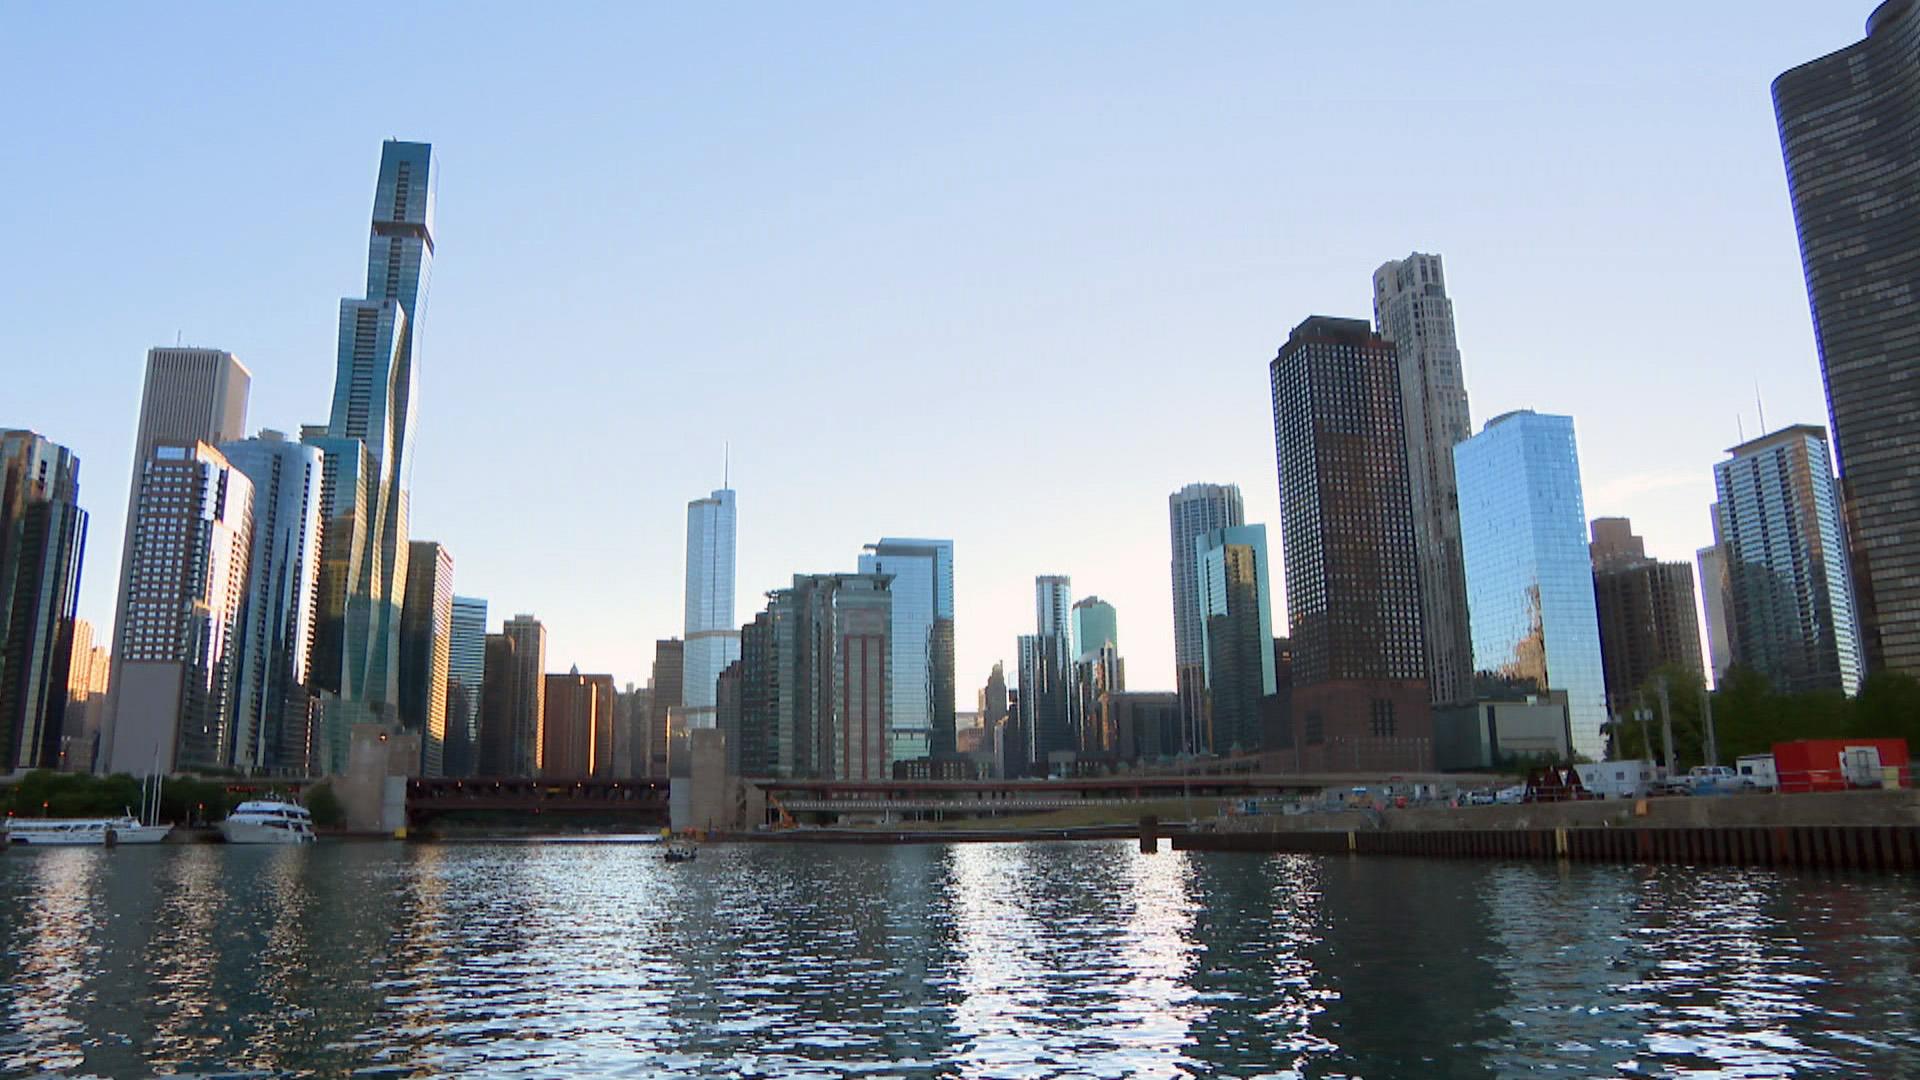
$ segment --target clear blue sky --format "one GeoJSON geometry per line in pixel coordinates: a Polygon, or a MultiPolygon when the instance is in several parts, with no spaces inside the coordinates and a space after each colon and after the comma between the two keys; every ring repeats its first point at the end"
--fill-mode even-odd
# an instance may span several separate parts
{"type": "Polygon", "coordinates": [[[459,591],[548,623],[550,663],[645,682],[654,639],[680,632],[685,502],[718,485],[727,440],[739,499],[739,617],[794,572],[852,568],[861,544],[888,534],[956,539],[960,706],[1033,621],[1032,576],[1060,572],[1115,604],[1133,688],[1172,686],[1166,494],[1186,481],[1239,482],[1250,519],[1278,527],[1266,360],[1306,314],[1368,315],[1372,269],[1416,249],[1446,256],[1475,422],[1523,406],[1575,415],[1590,515],[1629,514],[1658,556],[1688,559],[1709,537],[1710,468],[1763,396],[1769,425],[1827,421],[1768,91],[1779,71],[1859,39],[1871,1],[1372,4],[1318,4],[180,5],[8,4],[0,8],[0,99],[5,101],[0,333],[7,359],[0,425],[32,427],[77,450],[93,524],[81,613],[108,624],[146,348],[182,341],[234,350],[255,373],[250,425],[293,431],[328,414],[339,298],[360,292],[380,139],[430,140],[440,160],[438,255],[422,340],[413,533],[451,546],[459,591]]]}

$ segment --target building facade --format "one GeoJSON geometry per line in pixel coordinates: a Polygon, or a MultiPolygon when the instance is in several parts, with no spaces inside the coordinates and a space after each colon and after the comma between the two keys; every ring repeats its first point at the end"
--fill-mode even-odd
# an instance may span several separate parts
{"type": "Polygon", "coordinates": [[[1560,692],[1566,695],[1573,752],[1595,761],[1604,759],[1607,704],[1589,540],[1572,417],[1521,411],[1494,418],[1480,434],[1454,448],[1476,672],[1482,698],[1560,692]]]}
{"type": "Polygon", "coordinates": [[[446,692],[446,744],[443,756],[443,774],[452,777],[474,776],[479,766],[480,709],[485,670],[485,654],[488,616],[486,599],[455,595],[451,604],[446,692]]]}
{"type": "Polygon", "coordinates": [[[1111,695],[1126,690],[1125,667],[1117,646],[1117,610],[1095,595],[1074,602],[1071,614],[1073,666],[1071,683],[1077,698],[1074,713],[1079,719],[1079,748],[1082,753],[1106,755],[1114,753],[1117,738],[1109,702],[1111,695]]]}
{"type": "Polygon", "coordinates": [[[349,484],[334,483],[325,526],[332,532],[340,516],[353,515],[354,523],[340,526],[341,539],[354,542],[337,640],[340,671],[336,699],[325,704],[328,722],[338,727],[398,720],[399,641],[408,568],[410,462],[419,400],[415,352],[433,259],[436,172],[429,144],[387,140],[383,145],[371,221],[365,295],[340,302],[337,363],[332,408],[321,449],[341,461],[329,464],[329,472],[358,472],[354,501],[349,502],[349,484]]]}
{"type": "Polygon", "coordinates": [[[883,538],[857,559],[860,574],[889,574],[892,599],[892,699],[890,705],[890,760],[898,762],[954,753],[954,605],[953,544],[952,540],[883,538]]]}
{"type": "Polygon", "coordinates": [[[1193,557],[1195,538],[1211,530],[1244,525],[1244,502],[1237,484],[1192,483],[1169,495],[1169,509],[1176,687],[1180,698],[1182,719],[1181,749],[1191,754],[1204,745],[1205,707],[1204,659],[1197,572],[1193,557]]]}
{"type": "Polygon", "coordinates": [[[246,772],[299,777],[309,775],[313,749],[313,707],[309,685],[309,666],[315,638],[321,548],[322,452],[271,430],[264,430],[254,437],[225,443],[219,447],[230,463],[248,477],[254,489],[252,540],[248,578],[237,643],[234,766],[246,772]]]}
{"type": "Polygon", "coordinates": [[[1276,692],[1271,609],[1272,588],[1265,526],[1253,525],[1213,530],[1195,539],[1195,554],[1200,591],[1206,683],[1208,702],[1205,750],[1218,755],[1255,751],[1263,745],[1259,703],[1276,692]]]}
{"type": "Polygon", "coordinates": [[[1815,425],[1796,425],[1736,446],[1714,467],[1721,549],[1726,565],[1734,662],[1763,674],[1781,692],[1840,690],[1852,696],[1864,676],[1841,508],[1842,497],[1831,468],[1825,432],[1815,425]]]}
{"type": "Polygon", "coordinates": [[[683,697],[685,665],[684,642],[680,639],[658,639],[651,673],[645,744],[643,752],[645,771],[639,775],[657,778],[668,777],[670,743],[677,732],[683,736],[683,697]]]}
{"type": "Polygon", "coordinates": [[[518,686],[523,666],[516,654],[516,641],[507,634],[489,634],[484,639],[484,672],[479,713],[480,737],[476,754],[478,775],[484,777],[517,777],[513,760],[513,743],[516,724],[515,712],[525,696],[518,686]]]}
{"type": "Polygon", "coordinates": [[[740,656],[739,626],[735,619],[735,571],[736,511],[734,491],[725,487],[688,503],[687,519],[682,707],[686,728],[714,728],[716,681],[720,672],[740,656]]]}
{"type": "Polygon", "coordinates": [[[214,446],[198,441],[190,445],[158,444],[140,465],[130,558],[121,571],[122,622],[116,627],[109,771],[145,775],[231,766],[235,715],[235,663],[251,548],[252,484],[214,446]]]}
{"type": "Polygon", "coordinates": [[[69,670],[68,701],[64,727],[62,770],[88,774],[96,769],[99,741],[106,724],[110,685],[111,655],[107,647],[95,644],[94,628],[86,619],[75,619],[74,624],[72,658],[69,670]]]}
{"type": "Polygon", "coordinates": [[[410,541],[399,641],[398,718],[402,730],[421,735],[422,752],[420,775],[432,777],[446,776],[447,696],[451,666],[454,593],[454,561],[446,546],[430,541],[410,541]]]}
{"type": "Polygon", "coordinates": [[[1865,40],[1784,73],[1773,83],[1773,96],[1838,459],[1844,523],[1860,627],[1860,665],[1920,676],[1920,507],[1912,464],[1920,452],[1920,333],[1916,332],[1915,297],[1920,290],[1920,122],[1920,5],[1908,0],[1886,0],[1870,15],[1865,40]]]}
{"type": "Polygon", "coordinates": [[[566,674],[548,674],[544,678],[542,776],[559,779],[614,778],[617,765],[614,758],[615,703],[616,688],[612,676],[581,674],[576,666],[566,674]]]}
{"type": "Polygon", "coordinates": [[[1375,271],[1373,279],[1375,321],[1381,336],[1396,345],[1410,493],[1413,502],[1416,552],[1419,561],[1427,670],[1434,704],[1462,703],[1473,700],[1473,671],[1452,448],[1472,435],[1468,400],[1442,259],[1437,255],[1414,253],[1403,260],[1389,261],[1375,271]]]}
{"type": "Polygon", "coordinates": [[[773,698],[767,754],[780,776],[851,780],[891,779],[888,709],[890,705],[892,601],[887,574],[796,574],[790,587],[769,594],[768,626],[756,630],[756,636],[771,630],[774,669],[768,690],[773,698]]]}
{"type": "Polygon", "coordinates": [[[1635,696],[1657,669],[1669,667],[1684,670],[1704,679],[1699,632],[1699,613],[1695,598],[1693,566],[1683,562],[1664,562],[1647,557],[1642,539],[1632,533],[1630,520],[1623,518],[1595,518],[1591,523],[1591,554],[1607,704],[1611,715],[1619,716],[1631,710],[1635,696]]]}
{"type": "Polygon", "coordinates": [[[67,726],[78,597],[88,518],[79,505],[79,461],[70,450],[29,431],[0,430],[0,775],[17,770],[60,767],[67,726]]]}
{"type": "MultiPolygon", "coordinates": [[[[503,623],[502,634],[512,642],[511,666],[500,673],[507,698],[503,706],[505,723],[500,735],[499,770],[492,774],[523,778],[542,776],[544,741],[546,631],[544,627],[533,615],[519,614],[503,623]]],[[[495,678],[490,654],[485,678],[490,682],[495,678]]]]}
{"type": "Polygon", "coordinates": [[[1281,534],[1293,657],[1293,713],[1300,731],[1299,761],[1308,769],[1425,769],[1432,758],[1430,690],[1427,686],[1419,573],[1395,345],[1372,333],[1367,321],[1314,316],[1298,324],[1269,366],[1282,516],[1281,534]]]}

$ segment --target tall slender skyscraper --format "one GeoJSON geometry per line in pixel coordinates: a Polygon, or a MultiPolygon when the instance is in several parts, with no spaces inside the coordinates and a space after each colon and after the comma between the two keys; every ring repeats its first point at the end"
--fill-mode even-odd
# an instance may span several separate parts
{"type": "Polygon", "coordinates": [[[892,697],[889,709],[891,760],[902,761],[954,753],[953,545],[951,540],[884,538],[858,558],[859,573],[891,575],[892,613],[892,697]]]}
{"type": "Polygon", "coordinates": [[[1627,709],[1634,694],[1659,667],[1676,666],[1704,677],[1699,638],[1699,620],[1695,597],[1693,567],[1686,562],[1665,562],[1647,557],[1642,539],[1632,533],[1630,520],[1623,518],[1597,518],[1591,522],[1593,575],[1609,710],[1617,716],[1627,709]]]}
{"type": "Polygon", "coordinates": [[[333,487],[328,527],[349,513],[358,519],[351,530],[359,539],[341,616],[339,702],[328,706],[330,722],[392,721],[397,718],[400,626],[407,571],[409,465],[418,400],[416,351],[432,261],[436,172],[428,144],[388,141],[383,146],[373,209],[365,297],[341,300],[336,381],[324,448],[329,456],[344,459],[329,471],[349,472],[356,440],[364,453],[364,500],[347,507],[343,485],[333,487]]]}
{"type": "Polygon", "coordinates": [[[725,487],[688,503],[685,585],[685,637],[682,684],[684,721],[687,728],[715,727],[715,688],[719,673],[740,656],[740,632],[735,617],[735,549],[736,527],[735,492],[725,487]]]}
{"type": "Polygon", "coordinates": [[[446,776],[462,777],[476,775],[480,738],[479,721],[485,665],[487,603],[485,599],[455,595],[451,606],[446,715],[447,735],[442,771],[446,776]]]}
{"type": "Polygon", "coordinates": [[[1091,753],[1112,753],[1116,745],[1116,732],[1110,702],[1112,695],[1125,691],[1124,663],[1117,649],[1117,612],[1113,606],[1095,595],[1074,602],[1071,614],[1072,627],[1073,685],[1076,698],[1075,714],[1080,718],[1080,750],[1091,753]]]}
{"type": "Polygon", "coordinates": [[[1382,338],[1395,343],[1406,440],[1409,489],[1414,508],[1415,544],[1420,566],[1423,624],[1430,690],[1435,704],[1456,704],[1473,700],[1472,659],[1452,448],[1472,435],[1461,360],[1440,256],[1416,253],[1381,266],[1373,276],[1375,321],[1382,338]]]}
{"type": "Polygon", "coordinates": [[[1591,760],[1603,760],[1608,713],[1589,540],[1572,418],[1523,410],[1495,417],[1481,433],[1454,449],[1477,674],[1523,692],[1566,694],[1572,749],[1591,760]]]}
{"type": "Polygon", "coordinates": [[[1252,751],[1261,748],[1260,703],[1277,692],[1271,616],[1272,586],[1265,526],[1256,524],[1212,530],[1195,540],[1195,555],[1200,585],[1205,671],[1209,708],[1204,748],[1214,754],[1252,751]]]}
{"type": "Polygon", "coordinates": [[[214,447],[203,442],[184,445],[160,443],[136,469],[139,485],[134,517],[134,543],[120,583],[124,615],[115,633],[110,771],[139,775],[231,766],[234,711],[234,662],[251,545],[252,484],[214,447]]]}
{"type": "Polygon", "coordinates": [[[1730,458],[1714,465],[1721,546],[1726,563],[1734,662],[1764,674],[1780,691],[1840,690],[1850,695],[1858,690],[1863,672],[1838,489],[1831,470],[1825,432],[1815,425],[1796,425],[1729,449],[1730,458]]]}
{"type": "Polygon", "coordinates": [[[1782,74],[1773,84],[1773,95],[1832,423],[1866,668],[1920,675],[1920,512],[1913,463],[1920,455],[1920,308],[1920,111],[1920,2],[1887,0],[1870,15],[1865,40],[1782,74]]]}
{"type": "Polygon", "coordinates": [[[95,770],[100,735],[105,728],[111,665],[110,651],[104,646],[96,645],[93,626],[85,619],[75,619],[68,691],[68,702],[62,739],[64,759],[60,768],[66,771],[87,773],[95,770]]]}
{"type": "Polygon", "coordinates": [[[1167,751],[1193,753],[1205,746],[1205,703],[1204,650],[1194,540],[1211,530],[1244,525],[1243,499],[1236,484],[1191,483],[1169,496],[1171,553],[1170,572],[1172,585],[1176,683],[1181,705],[1181,742],[1167,751]]]}
{"type": "Polygon", "coordinates": [[[87,515],[79,506],[79,461],[69,450],[29,431],[0,430],[0,771],[57,767],[60,760],[74,654],[77,597],[86,538],[87,515]]]}
{"type": "Polygon", "coordinates": [[[454,560],[444,545],[430,541],[410,541],[399,650],[399,718],[402,729],[422,734],[421,775],[432,777],[445,776],[445,749],[447,741],[447,691],[451,657],[454,592],[454,560]]]}
{"type": "MultiPolygon", "coordinates": [[[[890,668],[891,596],[886,574],[796,574],[791,587],[770,592],[767,613],[772,633],[772,672],[764,691],[772,698],[771,711],[753,722],[769,728],[764,753],[777,775],[853,780],[890,779],[887,718],[890,668]]],[[[763,640],[755,640],[756,658],[764,654],[763,640]]],[[[768,629],[756,620],[756,639],[768,629]]]]}
{"type": "Polygon", "coordinates": [[[220,445],[232,466],[247,475],[254,488],[252,542],[247,585],[235,655],[236,681],[233,764],[244,771],[297,776],[309,774],[312,750],[311,703],[307,674],[314,637],[321,541],[322,453],[317,448],[290,441],[278,431],[264,430],[254,437],[220,445]]]}
{"type": "MultiPolygon", "coordinates": [[[[507,776],[532,777],[541,775],[543,766],[544,736],[546,630],[533,615],[522,614],[505,621],[502,632],[513,644],[513,667],[505,676],[509,682],[508,723],[505,734],[504,764],[507,776]]],[[[486,678],[494,678],[490,667],[486,678]]]]}
{"type": "Polygon", "coordinates": [[[1432,764],[1431,701],[1425,677],[1424,635],[1398,363],[1394,344],[1372,333],[1367,321],[1314,316],[1296,326],[1270,365],[1282,522],[1281,534],[1293,657],[1293,714],[1300,730],[1300,760],[1305,768],[1423,768],[1432,764]]]}

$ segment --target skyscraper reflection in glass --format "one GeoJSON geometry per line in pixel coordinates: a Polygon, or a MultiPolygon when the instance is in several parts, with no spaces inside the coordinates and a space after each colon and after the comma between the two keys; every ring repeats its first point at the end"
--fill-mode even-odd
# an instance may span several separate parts
{"type": "Polygon", "coordinates": [[[953,544],[951,540],[883,538],[858,557],[858,573],[891,575],[891,681],[888,724],[891,761],[905,761],[954,752],[953,544]]]}
{"type": "Polygon", "coordinates": [[[1502,415],[1454,450],[1474,663],[1481,688],[1566,693],[1574,752],[1596,761],[1604,757],[1605,691],[1588,533],[1572,417],[1523,410],[1502,415]]]}

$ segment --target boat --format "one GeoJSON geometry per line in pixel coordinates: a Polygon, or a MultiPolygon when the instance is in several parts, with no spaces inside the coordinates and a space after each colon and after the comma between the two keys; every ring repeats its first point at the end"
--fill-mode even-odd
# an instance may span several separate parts
{"type": "Polygon", "coordinates": [[[146,844],[159,843],[171,832],[172,825],[145,825],[129,814],[111,818],[65,819],[35,819],[11,818],[6,821],[3,830],[6,843],[10,845],[45,846],[105,846],[109,844],[146,844]]]}
{"type": "Polygon", "coordinates": [[[690,844],[675,842],[666,844],[663,854],[665,861],[672,863],[694,861],[697,855],[697,848],[690,844]]]}
{"type": "Polygon", "coordinates": [[[301,844],[314,842],[315,838],[311,814],[308,809],[295,803],[274,799],[242,801],[220,824],[219,828],[226,842],[234,844],[301,844]]]}

